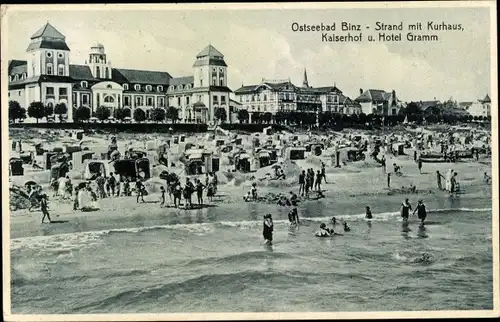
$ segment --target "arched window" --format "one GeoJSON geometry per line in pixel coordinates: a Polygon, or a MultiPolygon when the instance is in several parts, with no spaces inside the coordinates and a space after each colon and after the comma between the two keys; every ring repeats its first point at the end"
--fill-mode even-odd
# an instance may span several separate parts
{"type": "Polygon", "coordinates": [[[137,83],[134,87],[135,90],[138,91],[141,89],[140,85],[138,84],[137,83]]]}
{"type": "Polygon", "coordinates": [[[172,91],[174,90],[174,86],[172,85],[168,87],[170,88],[167,90],[172,91]]]}
{"type": "Polygon", "coordinates": [[[217,81],[215,77],[213,77],[212,81],[212,85],[215,86],[217,85],[217,81]]]}
{"type": "Polygon", "coordinates": [[[128,84],[123,84],[123,86],[124,90],[128,90],[129,88],[128,84]]]}
{"type": "Polygon", "coordinates": [[[18,76],[17,73],[14,77],[14,81],[18,81],[18,76]]]}
{"type": "Polygon", "coordinates": [[[225,79],[221,78],[219,80],[219,86],[224,86],[224,80],[225,79]]]}
{"type": "Polygon", "coordinates": [[[96,68],[96,78],[101,78],[100,69],[98,65],[96,68]]]}
{"type": "Polygon", "coordinates": [[[147,91],[152,91],[152,86],[151,85],[147,85],[146,88],[147,91]]]}
{"type": "Polygon", "coordinates": [[[109,68],[105,68],[105,78],[108,79],[109,77],[109,68]]]}
{"type": "Polygon", "coordinates": [[[82,81],[81,84],[82,89],[83,88],[87,88],[88,86],[88,85],[87,81],[82,81]]]}
{"type": "Polygon", "coordinates": [[[182,85],[178,85],[177,89],[180,90],[184,89],[183,88],[183,86],[182,85]]]}
{"type": "Polygon", "coordinates": [[[203,87],[203,78],[201,78],[200,81],[200,87],[203,87]]]}
{"type": "Polygon", "coordinates": [[[187,84],[186,87],[187,90],[190,90],[191,88],[191,84],[187,84]]]}
{"type": "Polygon", "coordinates": [[[60,64],[58,67],[58,76],[64,76],[65,74],[65,70],[64,65],[60,64]]]}
{"type": "Polygon", "coordinates": [[[113,97],[108,95],[109,96],[105,96],[104,101],[106,103],[112,103],[114,102],[114,98],[113,97]]]}
{"type": "Polygon", "coordinates": [[[26,79],[27,78],[27,74],[25,73],[22,74],[22,79],[26,79]]]}
{"type": "Polygon", "coordinates": [[[157,90],[158,92],[162,92],[163,90],[163,86],[157,86],[157,90]]]}
{"type": "Polygon", "coordinates": [[[267,101],[267,96],[268,95],[264,94],[263,99],[265,101],[267,101]]]}
{"type": "Polygon", "coordinates": [[[47,65],[47,75],[52,75],[53,73],[53,67],[51,63],[50,63],[48,64],[47,65]]]}

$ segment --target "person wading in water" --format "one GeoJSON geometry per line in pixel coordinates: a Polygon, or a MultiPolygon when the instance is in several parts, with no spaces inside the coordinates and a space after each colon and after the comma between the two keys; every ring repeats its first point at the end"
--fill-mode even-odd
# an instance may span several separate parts
{"type": "Polygon", "coordinates": [[[272,245],[273,235],[274,224],[273,223],[271,214],[268,214],[264,216],[263,229],[263,236],[265,240],[265,244],[270,245],[272,245]]]}
{"type": "Polygon", "coordinates": [[[410,205],[409,200],[407,197],[403,203],[402,202],[401,211],[401,215],[404,221],[407,221],[408,219],[410,210],[412,210],[412,206],[410,205]]]}
{"type": "Polygon", "coordinates": [[[418,217],[421,221],[421,225],[423,226],[427,215],[427,210],[425,205],[422,200],[419,200],[416,208],[413,213],[414,216],[416,212],[417,213],[418,217]]]}

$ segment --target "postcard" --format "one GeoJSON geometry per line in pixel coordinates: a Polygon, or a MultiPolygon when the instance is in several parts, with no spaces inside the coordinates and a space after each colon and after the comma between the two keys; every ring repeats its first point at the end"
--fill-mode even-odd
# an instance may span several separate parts
{"type": "Polygon", "coordinates": [[[134,4],[98,5],[2,5],[2,200],[2,210],[4,320],[9,321],[98,321],[332,319],[444,317],[490,317],[499,316],[498,110],[496,1],[419,2],[134,4]]]}

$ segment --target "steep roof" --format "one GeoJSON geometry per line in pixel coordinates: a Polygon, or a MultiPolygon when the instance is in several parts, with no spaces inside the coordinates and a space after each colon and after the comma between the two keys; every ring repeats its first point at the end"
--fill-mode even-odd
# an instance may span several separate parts
{"type": "Polygon", "coordinates": [[[391,93],[387,93],[383,90],[369,89],[355,99],[355,101],[362,102],[383,101],[387,101],[390,97],[391,93]]]}
{"type": "Polygon", "coordinates": [[[63,40],[65,40],[65,36],[63,35],[50,24],[51,23],[47,23],[30,37],[33,39],[42,37],[53,38],[63,40]]]}
{"type": "Polygon", "coordinates": [[[482,103],[491,103],[491,100],[488,94],[487,94],[483,100],[482,99],[482,103]]]}
{"type": "Polygon", "coordinates": [[[146,84],[169,85],[169,81],[173,78],[170,74],[166,72],[154,71],[138,70],[126,69],[120,69],[114,68],[112,71],[112,79],[119,83],[127,83],[146,84]]]}
{"type": "Polygon", "coordinates": [[[10,60],[8,63],[8,73],[9,75],[22,74],[23,72],[27,72],[27,61],[19,60],[10,60]]]}
{"type": "Polygon", "coordinates": [[[224,56],[222,53],[213,46],[210,44],[198,53],[196,57],[199,58],[205,57],[216,58],[214,57],[221,58],[221,60],[224,56]]]}
{"type": "Polygon", "coordinates": [[[422,111],[426,111],[427,109],[432,107],[436,107],[440,102],[436,100],[432,100],[434,101],[424,101],[416,102],[416,103],[420,108],[422,111]]]}
{"type": "Polygon", "coordinates": [[[193,84],[194,82],[194,76],[185,76],[183,77],[179,77],[171,78],[169,84],[170,85],[176,85],[193,84]]]}
{"type": "Polygon", "coordinates": [[[335,86],[327,86],[325,87],[317,87],[313,88],[315,89],[322,92],[338,92],[340,94],[343,92],[335,86]]]}
{"type": "Polygon", "coordinates": [[[76,80],[96,80],[93,76],[89,66],[85,65],[69,65],[69,71],[70,77],[71,77],[76,80]]]}

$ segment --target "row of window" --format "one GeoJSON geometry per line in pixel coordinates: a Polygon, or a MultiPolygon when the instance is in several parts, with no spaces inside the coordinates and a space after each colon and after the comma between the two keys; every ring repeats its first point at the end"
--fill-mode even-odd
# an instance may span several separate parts
{"type": "MultiPolygon", "coordinates": [[[[46,87],[46,97],[49,98],[54,97],[55,93],[55,91],[54,87],[46,87]]],[[[68,95],[68,93],[67,88],[59,88],[58,90],[59,96],[60,98],[68,95]]]]}
{"type": "Polygon", "coordinates": [[[27,74],[26,73],[22,73],[22,74],[9,75],[9,80],[10,82],[15,81],[23,80],[27,78],[27,74]]]}
{"type": "MultiPolygon", "coordinates": [[[[57,77],[58,76],[65,76],[65,65],[61,64],[59,64],[57,70],[57,77]]],[[[56,74],[54,74],[53,65],[52,63],[48,63],[46,66],[46,74],[48,75],[56,75],[56,74]]]]}
{"type": "MultiPolygon", "coordinates": [[[[46,57],[48,58],[52,58],[53,56],[52,52],[48,51],[47,53],[46,51],[46,57]]],[[[64,54],[60,52],[57,55],[57,57],[61,59],[64,58],[64,54]]]]}

